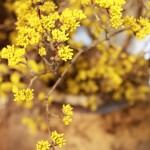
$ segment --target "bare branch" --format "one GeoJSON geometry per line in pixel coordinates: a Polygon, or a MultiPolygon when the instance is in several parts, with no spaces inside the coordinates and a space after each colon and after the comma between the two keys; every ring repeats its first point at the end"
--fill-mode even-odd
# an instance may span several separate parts
{"type": "Polygon", "coordinates": [[[39,76],[34,76],[34,77],[30,79],[30,82],[28,88],[30,88],[34,82],[38,77],[39,76]]]}

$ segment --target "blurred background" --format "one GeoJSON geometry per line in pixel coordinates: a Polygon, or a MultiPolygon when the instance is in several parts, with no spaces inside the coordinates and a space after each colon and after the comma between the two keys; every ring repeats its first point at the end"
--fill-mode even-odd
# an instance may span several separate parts
{"type": "MultiPolygon", "coordinates": [[[[128,31],[118,33],[108,41],[98,44],[90,50],[79,57],[73,66],[71,67],[59,86],[58,86],[49,99],[50,111],[54,114],[61,114],[61,108],[63,104],[71,104],[74,109],[73,122],[68,126],[64,126],[61,120],[56,116],[51,117],[50,122],[51,128],[65,134],[65,138],[68,142],[61,150],[150,150],[150,58],[150,35],[142,40],[138,40],[132,32],[128,31]]],[[[27,67],[22,65],[18,67],[8,67],[6,60],[0,58],[0,150],[34,150],[38,140],[46,140],[50,138],[47,132],[44,97],[52,87],[69,63],[63,62],[53,66],[53,71],[42,76],[33,85],[35,96],[34,101],[24,102],[13,102],[12,86],[15,84],[22,88],[29,84],[29,81],[32,76],[27,67]]],[[[83,5],[84,1],[67,0],[63,2],[59,1],[53,1],[58,7],[59,14],[66,8],[80,8],[88,17],[82,22],[80,27],[70,35],[70,39],[67,42],[74,51],[74,57],[80,49],[89,48],[92,43],[105,37],[106,31],[110,35],[121,29],[113,29],[110,25],[108,14],[104,9],[95,8],[95,12],[101,19],[102,26],[106,26],[105,30],[99,26],[91,6],[83,5]]],[[[22,8],[25,2],[20,0],[20,2],[13,0],[0,0],[0,51],[8,45],[15,43],[15,38],[17,35],[16,25],[17,17],[17,9],[18,3],[22,8]]],[[[150,18],[149,1],[137,0],[128,1],[123,7],[123,12],[124,16],[134,16],[135,18],[144,17],[150,18]]],[[[45,68],[44,64],[39,56],[31,46],[28,50],[29,63],[35,72],[42,72],[45,68]]],[[[50,52],[47,57],[47,61],[51,56],[50,52]]]]}

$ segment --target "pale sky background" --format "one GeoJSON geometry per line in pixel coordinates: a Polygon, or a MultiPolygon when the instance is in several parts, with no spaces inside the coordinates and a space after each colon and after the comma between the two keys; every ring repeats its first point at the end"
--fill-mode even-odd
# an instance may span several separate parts
{"type": "MultiPolygon", "coordinates": [[[[132,42],[127,51],[133,54],[137,54],[141,52],[143,50],[144,50],[143,53],[145,53],[144,56],[144,58],[148,60],[149,58],[150,60],[150,36],[146,37],[146,38],[142,40],[138,40],[135,38],[133,38],[132,42]]],[[[87,33],[85,28],[83,27],[79,27],[77,30],[77,31],[74,37],[73,36],[74,41],[83,43],[84,46],[88,46],[92,43],[92,39],[90,37],[87,33]]],[[[124,39],[123,37],[122,40],[124,39]]]]}

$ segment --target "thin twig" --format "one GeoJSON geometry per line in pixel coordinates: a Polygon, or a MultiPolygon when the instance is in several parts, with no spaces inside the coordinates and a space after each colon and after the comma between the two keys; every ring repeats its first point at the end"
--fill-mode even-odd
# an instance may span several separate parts
{"type": "Polygon", "coordinates": [[[30,84],[29,82],[28,88],[30,88],[34,82],[38,77],[39,76],[34,76],[34,77],[30,79],[30,84]]]}
{"type": "Polygon", "coordinates": [[[38,74],[33,70],[29,64],[21,61],[18,63],[26,65],[32,74],[36,76],[39,76],[39,74],[38,74]]]}
{"type": "Polygon", "coordinates": [[[47,65],[51,68],[52,67],[52,63],[51,65],[48,60],[43,56],[42,58],[47,65]]]}
{"type": "Polygon", "coordinates": [[[96,5],[92,4],[91,7],[95,17],[99,25],[103,30],[105,28],[103,27],[102,27],[100,19],[96,11],[95,10],[94,6],[96,5]]]}
{"type": "Polygon", "coordinates": [[[129,30],[131,29],[129,28],[125,28],[121,29],[115,32],[110,34],[109,37],[110,38],[124,31],[129,30]]]}

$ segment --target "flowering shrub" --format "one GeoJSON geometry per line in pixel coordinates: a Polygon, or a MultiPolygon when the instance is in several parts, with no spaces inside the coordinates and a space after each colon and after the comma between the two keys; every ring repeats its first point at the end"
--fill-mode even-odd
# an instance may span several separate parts
{"type": "MultiPolygon", "coordinates": [[[[9,35],[10,43],[0,50],[0,100],[6,101],[10,98],[8,93],[12,93],[16,104],[20,105],[28,109],[34,109],[36,103],[41,103],[40,107],[46,107],[47,125],[39,112],[39,118],[32,119],[27,117],[23,118],[22,123],[27,126],[34,134],[37,128],[48,132],[50,138],[46,140],[41,140],[36,143],[36,150],[44,150],[55,149],[56,146],[63,147],[66,143],[63,132],[60,134],[56,131],[51,130],[49,118],[54,117],[61,119],[64,125],[69,125],[73,120],[73,107],[69,104],[63,104],[62,109],[62,114],[53,114],[49,109],[50,105],[57,98],[52,95],[55,90],[74,95],[77,94],[88,94],[87,101],[82,105],[89,108],[94,112],[100,104],[111,100],[118,101],[124,99],[131,104],[148,99],[150,92],[148,85],[148,61],[144,59],[143,54],[137,55],[132,55],[126,51],[130,45],[131,37],[141,40],[147,37],[150,33],[150,15],[148,7],[150,5],[148,1],[142,3],[143,12],[137,12],[138,15],[129,15],[128,8],[131,2],[123,0],[83,0],[77,1],[73,0],[62,2],[46,0],[19,0],[13,1],[7,0],[4,4],[5,8],[11,13],[16,15],[12,22],[16,28],[11,31],[9,35]],[[84,28],[91,39],[92,43],[88,46],[74,40],[74,36],[81,25],[84,28]],[[126,38],[119,46],[118,41],[124,34],[126,38]],[[69,74],[66,79],[66,82],[60,83],[67,73],[69,74]],[[121,34],[119,38],[117,36],[121,34]]],[[[11,25],[10,21],[6,21],[2,24],[7,27],[11,25]]]]}

